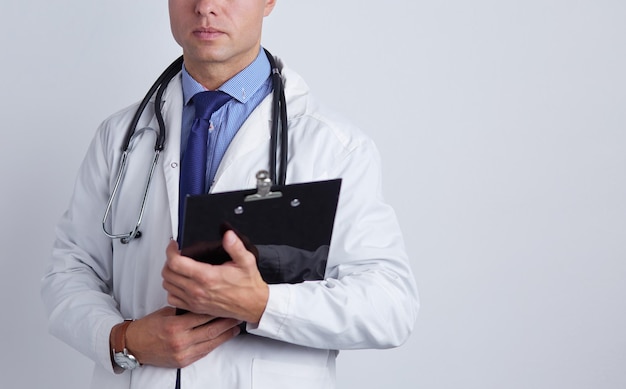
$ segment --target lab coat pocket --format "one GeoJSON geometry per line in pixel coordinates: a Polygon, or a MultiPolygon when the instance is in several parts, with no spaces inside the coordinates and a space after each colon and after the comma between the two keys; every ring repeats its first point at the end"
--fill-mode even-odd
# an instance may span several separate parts
{"type": "Polygon", "coordinates": [[[266,388],[279,389],[288,388],[311,389],[330,388],[334,387],[328,369],[324,367],[311,366],[258,359],[253,360],[253,370],[252,387],[255,389],[262,389],[266,388]]]}

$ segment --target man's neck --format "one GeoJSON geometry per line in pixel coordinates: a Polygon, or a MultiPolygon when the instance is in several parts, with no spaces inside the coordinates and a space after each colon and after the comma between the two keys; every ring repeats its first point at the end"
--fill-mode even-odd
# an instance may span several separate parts
{"type": "Polygon", "coordinates": [[[196,61],[189,63],[185,57],[185,67],[187,71],[194,79],[208,90],[216,90],[226,82],[232,78],[244,69],[254,61],[258,55],[258,51],[252,55],[243,56],[239,59],[231,59],[225,62],[219,61],[210,61],[202,62],[196,61]]]}

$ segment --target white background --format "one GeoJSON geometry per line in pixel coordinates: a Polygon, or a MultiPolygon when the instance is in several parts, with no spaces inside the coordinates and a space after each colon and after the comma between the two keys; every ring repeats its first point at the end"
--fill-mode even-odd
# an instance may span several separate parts
{"type": "MultiPolygon", "coordinates": [[[[485,0],[463,1],[284,0],[266,21],[264,45],[303,75],[319,98],[351,118],[376,140],[383,156],[386,197],[398,212],[422,298],[422,309],[413,337],[402,347],[394,350],[342,352],[337,363],[340,388],[626,388],[626,2],[619,0],[485,0]]],[[[0,386],[8,388],[85,388],[88,384],[92,362],[47,334],[38,284],[53,240],[54,226],[68,202],[76,171],[97,125],[108,115],[140,98],[156,76],[181,52],[170,37],[166,1],[147,0],[5,0],[0,5],[0,39],[3,79],[0,85],[1,161],[1,257],[0,386]]]]}

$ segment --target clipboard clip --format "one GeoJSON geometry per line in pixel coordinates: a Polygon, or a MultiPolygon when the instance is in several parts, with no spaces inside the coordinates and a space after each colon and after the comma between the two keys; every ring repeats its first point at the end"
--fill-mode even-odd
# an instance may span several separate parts
{"type": "Polygon", "coordinates": [[[246,196],[244,200],[246,202],[262,200],[267,199],[278,198],[282,197],[282,193],[277,191],[278,192],[271,192],[272,182],[268,171],[264,170],[260,170],[256,175],[257,183],[257,192],[258,193],[246,196]]]}

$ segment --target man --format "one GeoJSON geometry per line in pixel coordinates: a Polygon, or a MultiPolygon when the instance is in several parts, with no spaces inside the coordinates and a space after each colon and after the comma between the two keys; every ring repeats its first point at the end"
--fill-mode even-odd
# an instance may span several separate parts
{"type": "MultiPolygon", "coordinates": [[[[339,349],[382,348],[398,346],[406,340],[414,325],[418,307],[416,289],[394,213],[381,197],[379,156],[372,142],[348,123],[318,106],[299,76],[281,64],[287,104],[290,143],[287,184],[337,178],[343,179],[335,225],[324,280],[268,285],[259,272],[255,258],[232,231],[225,234],[222,245],[233,260],[216,267],[181,256],[177,246],[180,166],[185,156],[193,120],[195,91],[220,89],[232,98],[211,116],[211,133],[222,140],[211,144],[206,166],[206,188],[213,193],[254,187],[256,171],[267,168],[272,101],[269,63],[260,45],[263,18],[272,12],[276,0],[169,0],[171,31],[183,50],[184,66],[165,91],[162,110],[168,135],[146,204],[141,237],[127,244],[102,234],[101,220],[114,184],[120,158],[120,147],[137,105],[111,116],[100,127],[79,172],[72,202],[60,223],[49,269],[42,282],[42,295],[49,314],[51,332],[96,362],[92,388],[201,388],[251,388],[334,387],[335,359],[339,349]],[[177,317],[173,306],[190,311],[177,317]],[[244,321],[247,331],[239,332],[244,321]]],[[[132,139],[128,168],[106,227],[115,232],[134,225],[154,142],[148,131],[141,131],[132,139]]],[[[155,128],[154,104],[149,105],[136,128],[155,128]]]]}

